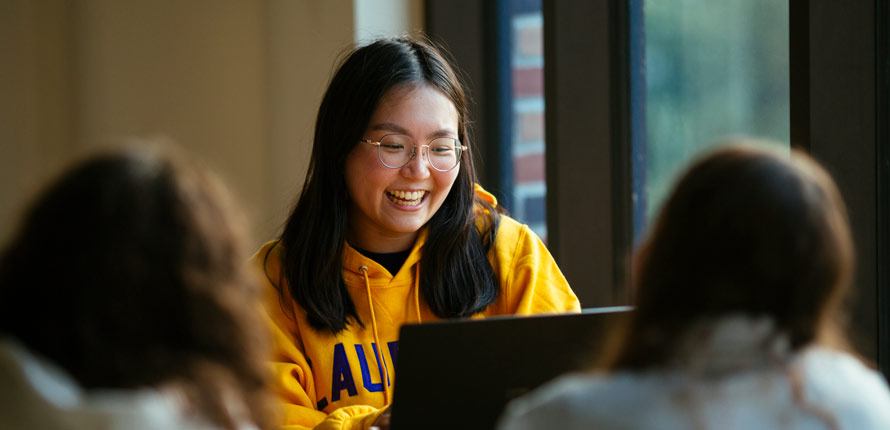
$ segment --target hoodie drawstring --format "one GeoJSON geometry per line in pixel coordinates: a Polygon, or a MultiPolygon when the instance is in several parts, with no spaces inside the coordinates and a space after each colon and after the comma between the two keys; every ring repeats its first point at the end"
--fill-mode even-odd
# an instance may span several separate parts
{"type": "Polygon", "coordinates": [[[369,308],[371,317],[372,326],[376,348],[372,348],[376,357],[381,380],[383,387],[384,405],[389,405],[389,400],[388,389],[387,385],[388,375],[384,375],[383,370],[386,366],[384,362],[381,359],[381,355],[382,346],[379,340],[378,330],[374,311],[371,296],[371,290],[368,275],[368,270],[367,266],[362,266],[358,269],[363,273],[365,282],[369,308]]]}
{"type": "Polygon", "coordinates": [[[417,319],[417,323],[422,323],[421,312],[420,314],[419,297],[419,287],[420,269],[420,265],[419,260],[416,264],[415,280],[414,297],[415,307],[417,319]]]}

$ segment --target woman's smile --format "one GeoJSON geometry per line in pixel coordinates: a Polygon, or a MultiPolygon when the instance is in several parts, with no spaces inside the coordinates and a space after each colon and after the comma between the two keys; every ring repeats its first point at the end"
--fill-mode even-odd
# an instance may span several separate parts
{"type": "Polygon", "coordinates": [[[387,191],[386,194],[390,201],[398,207],[408,209],[414,209],[418,207],[429,193],[426,191],[405,191],[397,190],[395,191],[387,191]]]}

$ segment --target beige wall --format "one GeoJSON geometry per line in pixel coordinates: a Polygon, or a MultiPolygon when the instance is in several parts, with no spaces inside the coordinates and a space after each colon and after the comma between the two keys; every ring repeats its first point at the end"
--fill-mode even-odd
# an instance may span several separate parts
{"type": "MultiPolygon", "coordinates": [[[[261,220],[269,233],[277,232],[302,185],[310,155],[316,113],[337,57],[354,39],[352,1],[275,0],[270,2],[267,14],[269,31],[267,85],[266,92],[270,108],[266,118],[269,132],[269,151],[266,159],[267,179],[269,186],[265,219],[261,220]]],[[[266,238],[272,238],[268,232],[266,238]]]]}
{"type": "Polygon", "coordinates": [[[387,27],[374,29],[376,35],[394,34],[421,27],[421,0],[390,0],[379,2],[380,8],[368,8],[365,0],[198,0],[185,2],[172,0],[39,0],[5,0],[0,3],[0,111],[0,241],[5,242],[14,229],[23,205],[46,180],[76,154],[122,137],[161,135],[172,137],[206,166],[216,171],[233,190],[252,219],[253,247],[276,234],[301,184],[308,163],[315,112],[337,56],[354,40],[364,37],[355,30],[357,21],[387,22],[387,27]]]}
{"type": "Polygon", "coordinates": [[[72,56],[69,44],[72,30],[69,7],[67,0],[17,1],[0,1],[0,100],[0,240],[5,241],[26,201],[39,187],[49,174],[56,171],[69,157],[72,149],[73,121],[72,96],[72,56]]]}

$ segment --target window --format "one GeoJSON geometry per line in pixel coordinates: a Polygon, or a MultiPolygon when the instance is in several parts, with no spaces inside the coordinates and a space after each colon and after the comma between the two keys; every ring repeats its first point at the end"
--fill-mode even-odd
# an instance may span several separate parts
{"type": "Polygon", "coordinates": [[[435,40],[443,43],[453,57],[468,88],[474,142],[471,148],[478,162],[477,167],[483,187],[493,193],[514,218],[529,225],[543,240],[548,241],[545,129],[544,131],[543,24],[541,0],[428,0],[425,4],[427,32],[435,40]]]}
{"type": "Polygon", "coordinates": [[[511,206],[507,207],[516,219],[527,224],[546,242],[547,238],[546,221],[545,139],[544,127],[543,54],[543,20],[539,0],[510,0],[506,11],[509,15],[511,42],[510,62],[511,74],[511,102],[509,119],[512,138],[510,149],[512,172],[505,187],[509,189],[511,206]]]}
{"type": "Polygon", "coordinates": [[[633,149],[635,185],[633,197],[635,217],[634,233],[637,238],[655,214],[683,168],[717,139],[732,135],[756,136],[789,145],[790,136],[789,61],[789,2],[770,0],[644,0],[633,5],[643,9],[641,21],[634,23],[630,31],[643,35],[644,43],[633,45],[632,59],[644,58],[642,72],[637,74],[631,85],[640,87],[639,95],[632,102],[643,106],[632,111],[643,116],[632,120],[641,122],[633,132],[642,134],[643,144],[633,149]]]}
{"type": "MultiPolygon", "coordinates": [[[[546,215],[548,246],[585,308],[628,303],[628,259],[635,236],[644,230],[649,215],[655,212],[678,167],[703,148],[698,145],[727,134],[742,133],[769,137],[808,151],[832,172],[847,202],[858,254],[853,308],[854,341],[866,357],[876,359],[885,373],[890,369],[890,142],[890,122],[879,120],[890,117],[890,7],[884,2],[733,0],[628,0],[576,1],[542,0],[544,62],[546,215]],[[679,110],[686,110],[682,115],[719,116],[706,124],[678,122],[679,110]],[[708,63],[721,57],[732,65],[721,70],[708,63]],[[688,79],[688,73],[706,73],[705,81],[688,79]],[[677,141],[697,143],[691,147],[673,146],[677,141]],[[711,111],[696,104],[711,105],[711,111]]],[[[504,6],[509,0],[425,0],[427,32],[445,42],[470,82],[470,94],[476,102],[477,140],[482,143],[482,182],[486,186],[503,183],[504,164],[502,145],[514,140],[504,132],[486,127],[506,123],[499,118],[504,73],[497,68],[508,63],[496,41],[505,39],[504,6]]]]}

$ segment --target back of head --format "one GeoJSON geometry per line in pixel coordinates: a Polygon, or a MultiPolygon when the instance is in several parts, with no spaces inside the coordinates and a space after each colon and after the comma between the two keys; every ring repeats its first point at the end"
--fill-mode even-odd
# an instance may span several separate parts
{"type": "Polygon", "coordinates": [[[813,159],[795,150],[788,156],[771,149],[741,144],[731,144],[704,157],[689,168],[662,209],[650,235],[638,253],[635,279],[637,308],[615,367],[647,367],[671,360],[678,339],[695,324],[736,314],[772,319],[779,332],[787,336],[793,349],[824,339],[832,331],[841,300],[852,276],[853,246],[842,198],[830,177],[813,159]]]}
{"type": "Polygon", "coordinates": [[[63,368],[85,388],[120,388],[155,387],[168,384],[181,386],[196,407],[209,418],[225,426],[232,423],[220,400],[221,392],[251,393],[244,398],[251,413],[258,411],[250,397],[262,391],[264,340],[262,328],[249,303],[254,293],[253,277],[245,273],[242,236],[223,188],[215,180],[166,148],[135,148],[93,156],[74,166],[51,185],[34,203],[0,261],[0,331],[63,368]]]}

